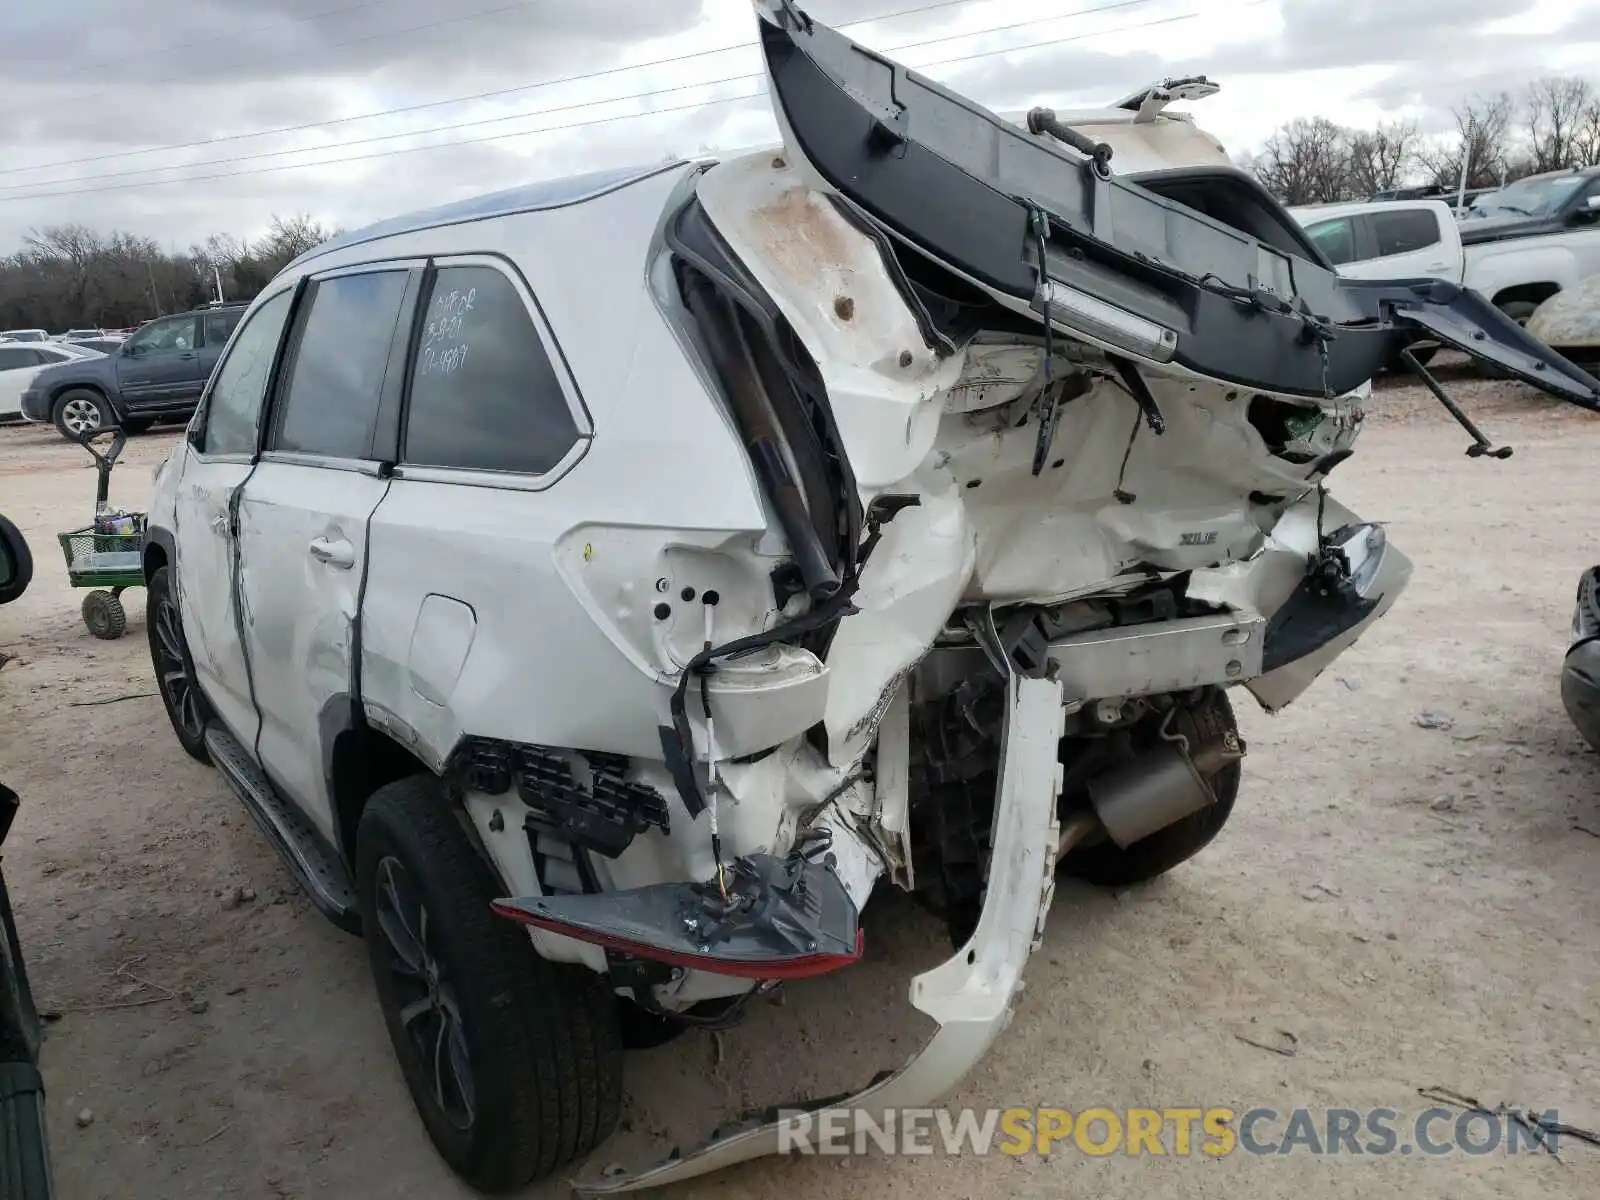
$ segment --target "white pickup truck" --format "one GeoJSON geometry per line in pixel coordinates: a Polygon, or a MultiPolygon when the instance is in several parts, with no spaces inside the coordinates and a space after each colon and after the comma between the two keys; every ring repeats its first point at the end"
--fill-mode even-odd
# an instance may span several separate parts
{"type": "Polygon", "coordinates": [[[1356,278],[1391,279],[1424,276],[1442,278],[1455,283],[1463,282],[1466,266],[1459,224],[1448,205],[1435,199],[1338,203],[1299,207],[1289,210],[1341,275],[1356,278]]]}
{"type": "Polygon", "coordinates": [[[1522,179],[1495,193],[1481,197],[1458,227],[1466,256],[1465,284],[1489,299],[1512,318],[1525,323],[1542,301],[1600,271],[1600,166],[1578,170],[1546,173],[1522,179]]]}

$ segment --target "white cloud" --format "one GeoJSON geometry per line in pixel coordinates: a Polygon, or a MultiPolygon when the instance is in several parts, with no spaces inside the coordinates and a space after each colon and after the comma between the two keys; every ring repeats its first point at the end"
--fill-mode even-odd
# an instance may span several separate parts
{"type": "MultiPolygon", "coordinates": [[[[0,135],[0,251],[16,244],[28,228],[66,221],[125,228],[180,247],[219,231],[249,235],[276,213],[303,212],[345,226],[538,177],[762,142],[775,135],[764,101],[707,102],[754,92],[760,80],[719,81],[760,71],[748,0],[463,0],[460,9],[412,0],[192,0],[173,23],[170,8],[142,0],[85,0],[67,9],[7,4],[0,13],[0,103],[9,118],[0,135]],[[508,89],[511,94],[260,137],[237,135],[508,89]],[[603,76],[539,87],[530,84],[591,71],[603,76]],[[156,146],[229,139],[157,153],[156,146]],[[19,165],[70,163],[18,173],[19,165]]],[[[1196,109],[1198,120],[1234,150],[1254,146],[1285,119],[1319,114],[1361,125],[1401,112],[1434,119],[1475,85],[1508,86],[1548,71],[1587,71],[1600,50],[1600,0],[1131,0],[1043,0],[1039,11],[1004,0],[969,0],[851,28],[852,35],[997,108],[1106,102],[1167,74],[1207,71],[1225,88],[1196,109]]],[[[859,0],[815,0],[807,9],[828,23],[862,19],[859,0]]],[[[931,0],[872,0],[871,14],[925,7],[931,0]]]]}

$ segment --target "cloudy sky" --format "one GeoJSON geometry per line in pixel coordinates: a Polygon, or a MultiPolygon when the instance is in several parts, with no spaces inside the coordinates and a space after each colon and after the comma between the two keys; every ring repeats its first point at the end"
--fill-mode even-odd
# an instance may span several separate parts
{"type": "MultiPolygon", "coordinates": [[[[761,143],[773,138],[747,0],[293,0],[59,0],[52,3],[0,3],[0,254],[14,249],[27,229],[70,220],[134,231],[180,249],[216,231],[254,237],[273,215],[303,212],[342,227],[539,177],[761,143]]],[[[1354,125],[1405,114],[1436,130],[1449,126],[1449,106],[1474,92],[1519,87],[1540,73],[1588,74],[1600,85],[1600,0],[1030,0],[801,0],[812,15],[999,110],[1104,103],[1167,75],[1204,72],[1224,84],[1222,93],[1196,104],[1196,116],[1234,151],[1250,149],[1286,119],[1319,114],[1354,125]]]]}

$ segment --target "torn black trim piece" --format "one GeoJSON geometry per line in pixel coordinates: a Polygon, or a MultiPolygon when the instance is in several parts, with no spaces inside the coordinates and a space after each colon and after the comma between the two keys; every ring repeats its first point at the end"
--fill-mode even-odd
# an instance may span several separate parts
{"type": "Polygon", "coordinates": [[[469,790],[491,795],[504,794],[514,789],[530,811],[526,822],[531,830],[543,831],[575,847],[614,859],[627,849],[637,835],[653,827],[670,834],[670,813],[665,798],[649,787],[627,781],[628,760],[623,756],[600,752],[565,751],[550,747],[470,737],[458,748],[451,768],[469,790]],[[589,769],[587,781],[578,779],[566,755],[578,755],[589,769]]]}
{"type": "MultiPolygon", "coordinates": [[[[1547,392],[1590,408],[1600,405],[1600,382],[1530,339],[1482,299],[1433,280],[1363,281],[1342,279],[1312,251],[1292,254],[1120,176],[1101,178],[1090,160],[1025,132],[958,95],[854,43],[822,24],[762,14],[760,35],[776,104],[786,124],[791,152],[802,154],[827,184],[922,254],[1012,300],[1033,305],[1038,284],[1030,237],[1030,212],[1040,207],[1050,214],[1049,278],[1178,334],[1174,363],[1206,376],[1266,391],[1318,397],[1349,393],[1375,376],[1409,344],[1428,334],[1498,365],[1547,392]],[[889,150],[871,136],[891,115],[896,137],[889,150]]],[[[1237,186],[1257,192],[1263,220],[1292,221],[1278,203],[1240,171],[1237,186]]]]}

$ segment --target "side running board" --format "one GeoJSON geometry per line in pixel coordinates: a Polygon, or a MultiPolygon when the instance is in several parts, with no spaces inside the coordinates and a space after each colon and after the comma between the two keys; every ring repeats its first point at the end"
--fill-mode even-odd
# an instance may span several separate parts
{"type": "Polygon", "coordinates": [[[319,910],[341,929],[358,935],[361,928],[356,894],[347,869],[322,837],[277,791],[234,736],[216,721],[206,728],[205,743],[211,758],[257,823],[266,832],[293,875],[319,910]]]}

